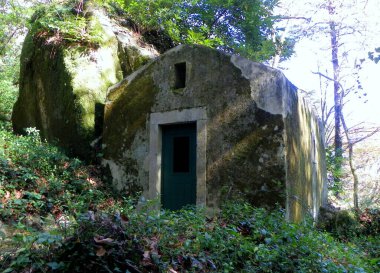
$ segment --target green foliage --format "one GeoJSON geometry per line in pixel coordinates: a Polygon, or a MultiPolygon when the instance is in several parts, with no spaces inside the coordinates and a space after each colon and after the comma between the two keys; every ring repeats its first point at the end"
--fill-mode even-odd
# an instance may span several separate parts
{"type": "Polygon", "coordinates": [[[142,34],[154,30],[163,30],[177,44],[181,43],[200,44],[221,49],[227,52],[234,52],[256,60],[264,60],[269,58],[275,54],[275,46],[270,37],[273,31],[272,11],[277,2],[276,0],[265,1],[259,0],[247,0],[241,1],[231,0],[227,1],[213,0],[193,0],[189,1],[169,0],[161,0],[157,1],[149,0],[132,0],[125,2],[124,8],[128,16],[138,25],[139,30],[142,34]]]}
{"type": "Polygon", "coordinates": [[[318,222],[318,227],[329,232],[336,237],[342,240],[346,240],[359,235],[361,231],[360,229],[361,227],[360,223],[357,221],[355,213],[353,211],[343,210],[342,211],[338,210],[334,210],[330,211],[323,208],[321,209],[322,219],[318,222]]]}
{"type": "Polygon", "coordinates": [[[11,133],[7,122],[0,122],[0,241],[0,272],[20,272],[19,268],[33,268],[34,272],[44,272],[45,268],[52,270],[60,269],[61,264],[48,261],[56,249],[68,235],[73,234],[76,222],[86,211],[99,209],[105,213],[112,208],[117,208],[122,201],[112,198],[112,192],[106,190],[100,178],[100,166],[86,166],[76,158],[69,158],[56,147],[41,140],[39,136],[39,131],[34,128],[26,128],[27,136],[16,136],[11,133]],[[8,238],[12,232],[14,234],[12,242],[8,238]],[[15,259],[7,260],[11,256],[16,255],[15,259]],[[33,255],[36,250],[38,255],[33,255]]]}
{"type": "Polygon", "coordinates": [[[62,153],[58,148],[40,140],[38,130],[31,128],[26,129],[28,136],[14,136],[11,132],[0,130],[0,200],[2,200],[0,214],[0,219],[9,222],[15,222],[23,220],[26,216],[30,216],[34,215],[45,216],[52,214],[56,216],[69,213],[74,215],[88,210],[94,199],[98,201],[107,199],[108,198],[101,188],[102,184],[98,176],[100,172],[99,168],[94,166],[85,166],[77,159],[71,159],[62,153]]]}
{"type": "Polygon", "coordinates": [[[341,178],[343,174],[342,164],[343,162],[343,157],[341,156],[336,156],[334,152],[334,148],[331,146],[326,148],[326,166],[329,177],[328,189],[335,195],[336,195],[342,192],[343,188],[343,186],[341,178]]]}
{"type": "Polygon", "coordinates": [[[380,209],[366,209],[360,212],[358,212],[351,210],[339,210],[321,209],[321,218],[318,224],[318,229],[324,230],[329,232],[337,239],[350,245],[354,245],[363,250],[365,256],[368,263],[374,268],[373,272],[379,272],[380,268],[380,209]]]}
{"type": "Polygon", "coordinates": [[[86,166],[76,159],[68,158],[57,148],[41,140],[37,129],[27,128],[27,136],[16,136],[5,130],[0,130],[0,221],[14,227],[13,241],[0,245],[1,272],[166,272],[170,270],[180,272],[375,272],[379,270],[378,226],[372,225],[380,218],[377,212],[369,211],[362,215],[362,224],[368,231],[369,237],[355,237],[355,244],[339,242],[325,232],[316,231],[311,222],[292,224],[287,222],[281,209],[269,212],[238,201],[224,206],[220,213],[210,218],[203,209],[189,208],[174,212],[157,210],[157,201],[141,201],[137,209],[135,199],[117,197],[106,187],[102,185],[100,168],[93,166],[86,166]]]}
{"type": "Polygon", "coordinates": [[[368,56],[370,60],[371,60],[377,64],[380,60],[380,47],[376,48],[374,49],[376,50],[368,52],[368,56]]]}
{"type": "Polygon", "coordinates": [[[256,209],[247,204],[227,204],[218,216],[209,219],[203,210],[188,208],[178,212],[158,211],[148,205],[136,211],[131,205],[123,209],[121,215],[117,212],[112,216],[102,213],[83,215],[75,225],[76,232],[65,239],[51,233],[39,233],[21,237],[27,246],[17,253],[9,266],[14,270],[31,268],[36,272],[50,272],[54,269],[58,269],[62,272],[129,272],[195,272],[374,272],[375,268],[373,260],[366,261],[360,257],[365,254],[352,245],[340,243],[327,234],[316,231],[311,223],[291,224],[285,221],[282,211],[269,212],[263,209],[256,209]]]}
{"type": "Polygon", "coordinates": [[[62,4],[55,4],[55,3],[38,8],[31,19],[31,25],[30,29],[34,36],[42,39],[45,44],[59,46],[63,44],[70,45],[82,45],[90,47],[96,47],[103,41],[99,27],[94,24],[89,23],[91,18],[90,14],[87,14],[85,5],[82,1],[72,0],[62,4]]]}
{"type": "Polygon", "coordinates": [[[4,75],[4,71],[0,71],[0,98],[1,96],[0,105],[0,120],[5,121],[10,119],[12,111],[13,105],[15,102],[17,98],[18,89],[17,88],[14,84],[12,80],[8,75],[4,75]]]}
{"type": "Polygon", "coordinates": [[[1,9],[0,16],[0,57],[2,57],[6,54],[13,49],[15,42],[19,36],[23,34],[25,30],[26,19],[30,14],[30,8],[21,6],[17,1],[10,0],[8,1],[0,1],[0,8],[1,9]]]}
{"type": "Polygon", "coordinates": [[[0,59],[0,113],[0,120],[5,121],[10,120],[13,105],[17,98],[17,94],[18,90],[17,85],[19,73],[19,60],[17,57],[19,56],[20,48],[16,45],[6,53],[0,59]]]}
{"type": "Polygon", "coordinates": [[[32,10],[28,5],[27,7],[23,6],[17,1],[10,0],[8,1],[0,1],[0,68],[0,121],[6,121],[10,120],[13,105],[17,97],[19,69],[19,56],[21,49],[21,40],[26,31],[26,24],[28,16],[30,16],[32,10]]]}
{"type": "Polygon", "coordinates": [[[338,238],[342,240],[348,240],[361,235],[376,236],[380,235],[380,209],[373,209],[367,208],[362,211],[357,212],[353,210],[338,210],[333,213],[333,217],[326,217],[322,223],[324,223],[324,229],[328,231],[338,238]]]}

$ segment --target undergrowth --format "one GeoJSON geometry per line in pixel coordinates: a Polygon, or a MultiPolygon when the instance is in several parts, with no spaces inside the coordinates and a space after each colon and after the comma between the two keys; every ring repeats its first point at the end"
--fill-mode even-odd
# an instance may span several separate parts
{"type": "Polygon", "coordinates": [[[15,136],[7,130],[0,130],[0,192],[1,206],[0,216],[3,222],[10,222],[21,221],[26,217],[36,215],[42,217],[52,214],[56,217],[69,213],[75,216],[91,208],[93,199],[96,203],[107,198],[107,194],[99,176],[100,172],[99,166],[86,166],[79,160],[75,158],[69,158],[58,148],[40,140],[38,130],[31,128],[26,128],[28,136],[15,136]]]}
{"type": "Polygon", "coordinates": [[[64,45],[68,46],[73,45],[77,45],[84,46],[88,48],[97,48],[102,41],[102,31],[100,26],[91,21],[92,12],[87,12],[83,1],[71,0],[61,4],[54,3],[45,5],[38,8],[30,20],[30,30],[34,37],[40,39],[47,45],[60,46],[64,45]]]}
{"type": "Polygon", "coordinates": [[[15,136],[4,126],[0,126],[0,267],[0,272],[124,272],[233,272],[379,272],[379,234],[357,236],[348,240],[338,240],[325,232],[318,231],[310,220],[297,225],[285,221],[284,212],[280,208],[271,212],[240,202],[226,204],[219,213],[211,217],[203,209],[187,208],[176,212],[157,210],[157,201],[138,201],[134,198],[115,195],[102,181],[100,166],[85,165],[77,159],[67,157],[58,148],[40,140],[37,129],[28,129],[28,136],[15,136]]]}

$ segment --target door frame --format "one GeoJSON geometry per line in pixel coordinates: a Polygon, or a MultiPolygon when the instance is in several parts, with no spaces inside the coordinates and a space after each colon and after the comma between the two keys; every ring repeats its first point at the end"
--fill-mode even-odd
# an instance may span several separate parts
{"type": "Polygon", "coordinates": [[[201,107],[199,108],[195,108],[162,112],[150,113],[149,130],[150,128],[149,153],[149,199],[153,199],[158,198],[161,204],[161,182],[162,160],[162,126],[166,125],[186,123],[192,122],[196,123],[196,141],[197,145],[196,150],[196,206],[206,206],[206,157],[207,135],[207,121],[206,108],[201,107]]]}

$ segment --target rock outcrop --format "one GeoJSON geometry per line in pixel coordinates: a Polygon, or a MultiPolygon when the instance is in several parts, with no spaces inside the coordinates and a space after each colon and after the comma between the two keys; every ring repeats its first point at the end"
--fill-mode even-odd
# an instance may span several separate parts
{"type": "Polygon", "coordinates": [[[26,127],[35,127],[40,130],[42,137],[50,141],[54,141],[68,150],[73,154],[85,158],[91,154],[92,148],[89,146],[101,137],[102,113],[108,87],[118,82],[151,59],[159,55],[153,47],[143,43],[132,31],[119,25],[118,22],[108,17],[105,11],[99,8],[89,6],[86,11],[88,19],[88,25],[97,25],[100,32],[101,41],[98,48],[84,48],[80,46],[57,46],[49,45],[47,41],[28,33],[23,46],[21,60],[19,97],[14,107],[12,119],[14,130],[18,133],[23,133],[26,127]]]}

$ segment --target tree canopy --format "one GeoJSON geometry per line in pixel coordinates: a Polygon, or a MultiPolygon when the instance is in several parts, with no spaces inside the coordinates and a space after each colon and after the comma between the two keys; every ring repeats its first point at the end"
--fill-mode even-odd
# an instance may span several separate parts
{"type": "Polygon", "coordinates": [[[125,1],[119,1],[129,17],[138,25],[138,31],[143,33],[155,30],[160,30],[165,32],[172,40],[176,44],[184,43],[199,44],[217,48],[230,53],[236,53],[258,61],[266,60],[275,54],[275,43],[271,37],[274,31],[273,26],[273,9],[279,0],[229,0],[225,1],[217,0],[160,0],[156,1],[150,0],[127,0],[125,1]]]}

